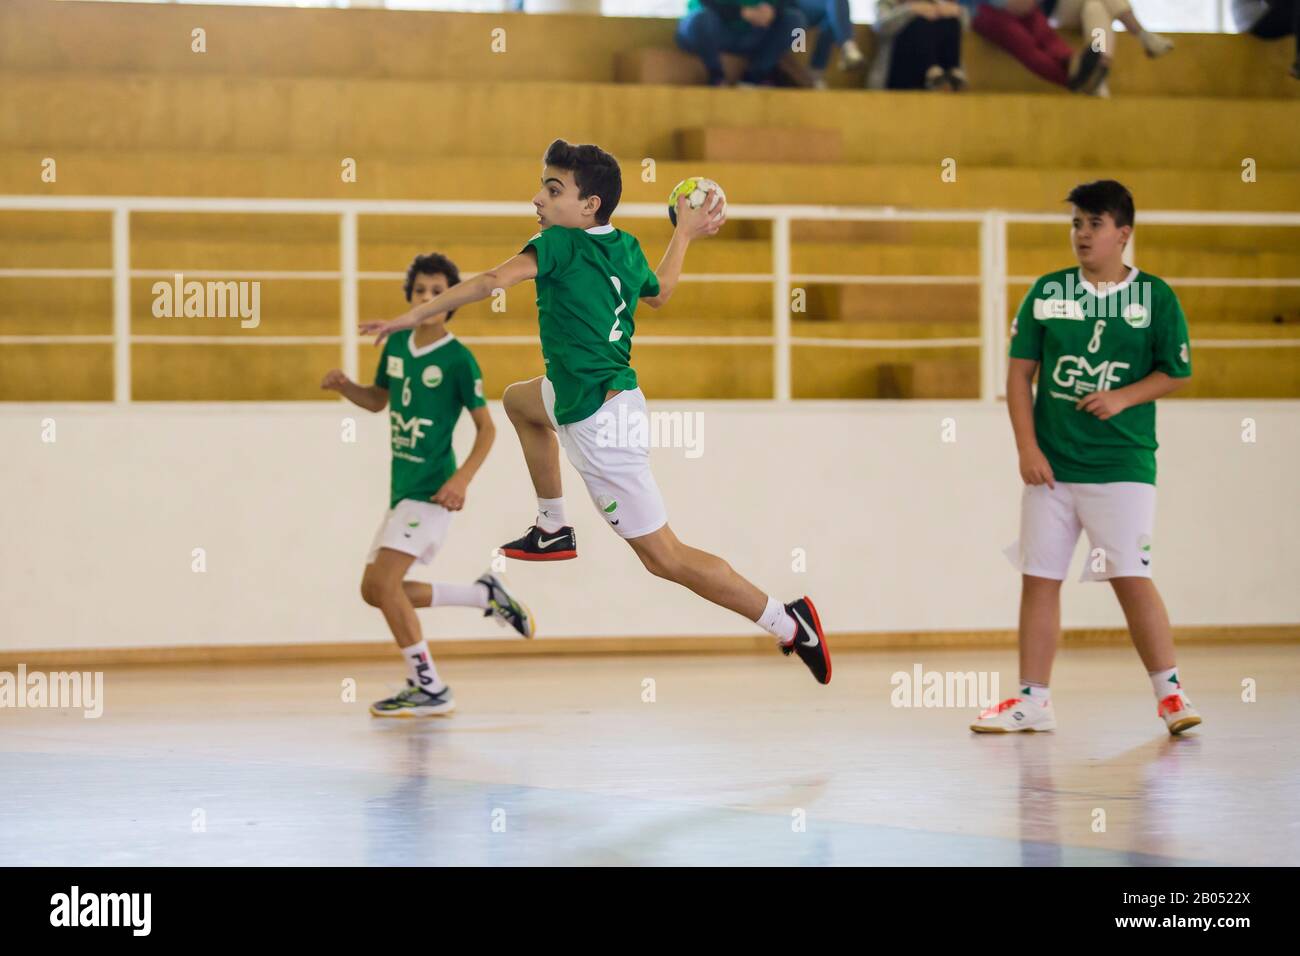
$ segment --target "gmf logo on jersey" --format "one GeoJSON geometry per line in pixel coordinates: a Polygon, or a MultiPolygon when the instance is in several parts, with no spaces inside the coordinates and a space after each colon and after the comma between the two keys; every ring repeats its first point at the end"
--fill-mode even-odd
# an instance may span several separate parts
{"type": "Polygon", "coordinates": [[[1130,363],[1104,360],[1094,367],[1085,356],[1060,355],[1052,374],[1052,381],[1060,387],[1073,390],[1075,395],[1085,395],[1095,391],[1108,390],[1120,381],[1119,372],[1130,367],[1130,363]]]}
{"type": "Polygon", "coordinates": [[[403,359],[399,356],[389,355],[387,361],[386,374],[390,377],[400,378],[404,377],[404,368],[403,359]]]}
{"type": "Polygon", "coordinates": [[[479,398],[484,398],[484,386],[482,378],[476,378],[474,386],[474,395],[479,398]]]}
{"type": "Polygon", "coordinates": [[[424,369],[421,375],[421,381],[427,387],[434,388],[440,385],[443,380],[443,373],[441,367],[434,365],[430,365],[424,369]]]}
{"type": "Polygon", "coordinates": [[[392,437],[392,448],[413,448],[416,444],[425,434],[422,426],[430,426],[434,423],[428,418],[413,417],[407,420],[399,411],[390,410],[392,437]]]}

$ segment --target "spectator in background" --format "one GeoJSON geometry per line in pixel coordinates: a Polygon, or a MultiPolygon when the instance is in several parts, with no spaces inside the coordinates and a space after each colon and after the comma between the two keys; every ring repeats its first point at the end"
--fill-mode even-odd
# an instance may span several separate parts
{"type": "Polygon", "coordinates": [[[1247,32],[1260,39],[1272,40],[1291,35],[1296,36],[1296,55],[1289,75],[1300,80],[1300,0],[1237,0],[1233,5],[1232,12],[1235,24],[1241,32],[1247,32]]]}
{"type": "Polygon", "coordinates": [[[962,28],[967,17],[962,7],[947,0],[877,0],[877,22],[872,26],[877,38],[877,47],[868,76],[868,86],[877,89],[963,90],[969,85],[961,64],[960,53],[962,28]]]}
{"type": "Polygon", "coordinates": [[[1174,45],[1172,41],[1163,35],[1147,31],[1142,25],[1126,0],[1041,0],[1041,6],[1045,14],[1055,20],[1057,27],[1072,30],[1081,30],[1087,44],[1096,30],[1103,30],[1106,38],[1106,56],[1113,48],[1114,34],[1112,23],[1117,20],[1141,43],[1148,57],[1155,58],[1171,51],[1174,45]]]}
{"type": "Polygon", "coordinates": [[[700,57],[706,67],[709,85],[720,86],[726,84],[721,54],[730,53],[745,56],[749,60],[739,86],[754,86],[770,82],[769,77],[783,56],[791,51],[793,30],[805,27],[805,20],[794,0],[689,0],[686,16],[677,24],[676,41],[681,48],[700,57]]]}
{"type": "Polygon", "coordinates": [[[1095,94],[1105,80],[1108,68],[1100,53],[1087,45],[1076,54],[1053,29],[1036,0],[962,0],[966,5],[974,8],[972,27],[976,33],[1005,50],[1041,78],[1074,91],[1095,94]]]}
{"type": "MultiPolygon", "coordinates": [[[[1147,31],[1139,21],[1126,0],[1040,0],[1043,12],[1054,20],[1058,27],[1071,30],[1079,30],[1083,35],[1085,45],[1091,46],[1099,30],[1104,37],[1104,44],[1100,51],[1102,63],[1108,72],[1112,63],[1114,46],[1114,34],[1112,23],[1117,19],[1141,43],[1148,57],[1155,58],[1171,51],[1174,45],[1167,37],[1147,31]]],[[[1104,78],[1096,85],[1095,94],[1102,97],[1109,97],[1109,90],[1104,78]]]]}
{"type": "Polygon", "coordinates": [[[865,56],[855,42],[848,0],[798,0],[798,5],[805,18],[807,27],[817,29],[818,37],[810,58],[810,67],[814,86],[820,89],[826,87],[825,72],[829,64],[832,48],[840,48],[840,67],[846,70],[858,68],[865,62],[865,56]]]}

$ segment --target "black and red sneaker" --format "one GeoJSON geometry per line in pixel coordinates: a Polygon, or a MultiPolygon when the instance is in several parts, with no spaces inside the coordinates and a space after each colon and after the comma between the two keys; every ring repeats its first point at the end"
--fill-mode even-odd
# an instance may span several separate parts
{"type": "Polygon", "coordinates": [[[520,538],[503,545],[500,550],[507,557],[521,560],[538,561],[566,560],[577,558],[575,529],[569,525],[552,532],[547,532],[534,525],[520,538]]]}
{"type": "Polygon", "coordinates": [[[819,683],[828,684],[831,679],[832,669],[830,653],[815,606],[807,596],[784,606],[796,623],[796,636],[790,645],[782,644],[781,649],[783,654],[797,653],[819,683]]]}

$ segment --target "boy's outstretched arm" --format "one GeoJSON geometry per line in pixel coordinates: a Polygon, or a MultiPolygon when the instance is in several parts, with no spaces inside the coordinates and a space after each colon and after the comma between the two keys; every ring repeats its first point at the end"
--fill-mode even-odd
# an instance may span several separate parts
{"type": "MultiPolygon", "coordinates": [[[[656,271],[660,289],[659,295],[643,297],[642,301],[657,309],[669,300],[679,281],[687,248],[692,239],[715,235],[726,221],[725,203],[719,210],[712,210],[713,198],[707,198],[698,209],[689,209],[686,196],[680,196],[677,205],[677,224],[667,249],[656,271]]],[[[711,189],[709,197],[714,196],[711,189]]]]}
{"type": "Polygon", "coordinates": [[[375,344],[380,344],[394,332],[414,327],[430,316],[453,310],[488,297],[494,290],[508,288],[520,282],[535,278],[537,271],[536,259],[530,252],[516,255],[497,266],[451,287],[427,302],[413,308],[396,319],[389,321],[367,321],[358,326],[362,334],[376,333],[375,344]]]}

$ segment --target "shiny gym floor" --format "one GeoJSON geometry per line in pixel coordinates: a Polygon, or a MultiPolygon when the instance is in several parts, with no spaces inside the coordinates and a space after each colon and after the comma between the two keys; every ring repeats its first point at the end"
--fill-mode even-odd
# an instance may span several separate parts
{"type": "Polygon", "coordinates": [[[108,669],[103,717],[88,720],[75,710],[0,709],[0,865],[1066,865],[1293,864],[1300,852],[1300,655],[1294,645],[1190,646],[1180,651],[1180,676],[1206,722],[1180,739],[1168,738],[1140,664],[1130,647],[1068,649],[1059,658],[1052,688],[1060,728],[1054,735],[973,735],[966,730],[974,708],[894,708],[890,678],[894,672],[1000,670],[1003,697],[1014,691],[1015,651],[952,649],[837,654],[832,685],[819,688],[800,665],[777,654],[568,656],[450,659],[440,663],[460,709],[445,719],[397,720],[368,717],[367,704],[400,686],[402,662],[108,669]],[[347,678],[357,681],[357,701],[342,700],[347,678]],[[1243,701],[1243,680],[1255,681],[1256,701],[1243,701]]]}

